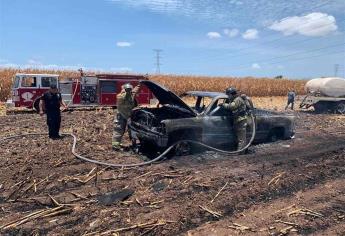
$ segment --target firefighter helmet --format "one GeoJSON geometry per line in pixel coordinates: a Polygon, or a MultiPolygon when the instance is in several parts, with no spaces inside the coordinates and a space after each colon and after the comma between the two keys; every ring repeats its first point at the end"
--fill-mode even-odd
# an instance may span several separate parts
{"type": "Polygon", "coordinates": [[[133,88],[133,86],[129,83],[127,83],[123,85],[123,89],[126,90],[132,90],[133,88]]]}
{"type": "Polygon", "coordinates": [[[236,95],[237,93],[237,92],[236,88],[230,87],[226,89],[225,92],[227,95],[236,95]]]}

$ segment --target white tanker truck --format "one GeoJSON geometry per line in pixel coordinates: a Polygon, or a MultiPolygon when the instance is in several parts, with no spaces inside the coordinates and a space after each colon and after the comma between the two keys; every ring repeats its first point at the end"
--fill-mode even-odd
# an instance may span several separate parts
{"type": "Polygon", "coordinates": [[[305,109],[312,107],[314,108],[315,112],[319,113],[323,113],[327,112],[345,114],[345,79],[338,77],[329,77],[327,78],[319,78],[313,79],[307,82],[305,86],[305,90],[307,94],[301,101],[300,108],[305,109]]]}

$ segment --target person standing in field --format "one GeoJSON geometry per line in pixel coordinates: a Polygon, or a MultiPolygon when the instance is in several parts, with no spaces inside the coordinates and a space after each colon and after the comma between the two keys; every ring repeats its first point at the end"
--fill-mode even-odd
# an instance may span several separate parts
{"type": "Polygon", "coordinates": [[[114,129],[112,139],[112,146],[113,150],[121,150],[122,148],[121,141],[127,127],[127,123],[132,111],[138,104],[135,98],[138,93],[140,89],[140,84],[133,89],[133,87],[131,84],[127,83],[122,86],[122,90],[121,91],[117,96],[117,100],[116,104],[117,106],[117,112],[114,118],[114,129]]]}
{"type": "Polygon", "coordinates": [[[232,112],[234,120],[233,128],[234,128],[237,140],[238,146],[237,145],[237,150],[242,150],[247,144],[246,139],[247,117],[248,119],[247,112],[247,107],[246,103],[241,96],[239,96],[236,89],[232,87],[231,87],[225,90],[225,92],[229,99],[229,103],[225,103],[221,105],[223,108],[232,112]]]}
{"type": "Polygon", "coordinates": [[[49,91],[48,91],[41,97],[39,105],[39,112],[41,116],[43,116],[45,111],[47,118],[47,122],[49,134],[49,138],[54,139],[60,139],[61,137],[59,134],[60,127],[61,125],[61,114],[60,107],[62,106],[65,108],[67,108],[66,104],[63,102],[62,97],[57,88],[57,84],[51,84],[50,87],[49,91]]]}
{"type": "Polygon", "coordinates": [[[287,95],[288,99],[287,104],[285,108],[286,111],[291,103],[291,109],[294,110],[294,103],[296,95],[295,91],[294,90],[290,90],[287,95]]]}

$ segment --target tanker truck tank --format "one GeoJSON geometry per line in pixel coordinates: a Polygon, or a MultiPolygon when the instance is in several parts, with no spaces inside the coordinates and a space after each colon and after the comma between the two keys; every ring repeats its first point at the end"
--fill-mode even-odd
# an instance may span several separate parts
{"type": "Polygon", "coordinates": [[[306,92],[310,94],[318,94],[322,96],[335,97],[345,97],[345,80],[344,78],[336,77],[329,77],[327,78],[319,78],[313,79],[309,81],[306,83],[305,88],[306,92]]]}
{"type": "Polygon", "coordinates": [[[307,94],[302,100],[300,107],[307,109],[311,107],[318,113],[323,113],[327,112],[345,114],[345,79],[338,77],[328,77],[326,78],[316,78],[311,80],[307,82],[305,86],[305,90],[307,94]]]}

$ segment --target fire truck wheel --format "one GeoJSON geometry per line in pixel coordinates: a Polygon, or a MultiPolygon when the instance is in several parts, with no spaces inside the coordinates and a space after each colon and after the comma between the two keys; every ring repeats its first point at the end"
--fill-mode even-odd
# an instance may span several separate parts
{"type": "Polygon", "coordinates": [[[36,99],[33,104],[33,108],[38,114],[39,112],[39,105],[40,99],[36,99]]]}

